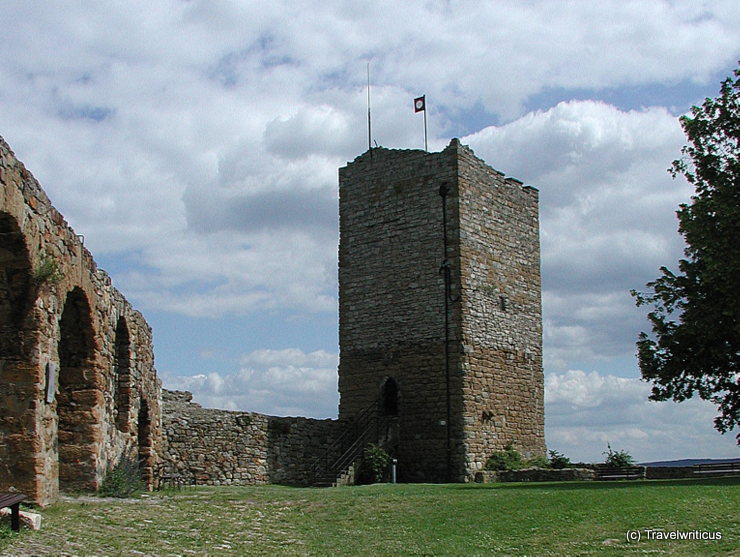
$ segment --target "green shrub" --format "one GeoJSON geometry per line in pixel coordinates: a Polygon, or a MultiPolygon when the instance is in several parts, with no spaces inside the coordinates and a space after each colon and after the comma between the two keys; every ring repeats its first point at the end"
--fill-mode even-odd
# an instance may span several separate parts
{"type": "Polygon", "coordinates": [[[607,444],[608,450],[603,453],[606,457],[604,464],[613,467],[628,467],[634,465],[634,458],[625,450],[616,451],[612,449],[609,443],[607,444]]]}
{"type": "Polygon", "coordinates": [[[105,477],[99,490],[99,495],[109,497],[125,498],[142,489],[142,483],[137,463],[133,458],[123,457],[116,465],[109,469],[105,477]]]}
{"type": "Polygon", "coordinates": [[[510,441],[505,447],[503,451],[497,451],[491,454],[486,463],[484,468],[487,470],[513,470],[522,468],[523,463],[521,454],[513,447],[513,443],[510,441]]]}
{"type": "Polygon", "coordinates": [[[385,478],[391,458],[389,454],[382,448],[374,444],[370,444],[364,449],[362,463],[360,468],[359,477],[360,483],[375,483],[382,482],[385,478]]]}
{"type": "Polygon", "coordinates": [[[550,450],[549,453],[550,457],[549,462],[551,468],[556,469],[561,469],[569,467],[571,463],[569,458],[555,450],[550,450]]]}
{"type": "Polygon", "coordinates": [[[550,468],[550,463],[546,456],[536,456],[535,457],[525,460],[523,467],[532,468],[530,467],[541,468],[550,468]]]}
{"type": "Polygon", "coordinates": [[[40,285],[45,283],[54,284],[58,283],[63,277],[63,272],[59,263],[51,257],[45,257],[40,260],[38,267],[34,271],[33,276],[33,280],[36,285],[40,285]]]}

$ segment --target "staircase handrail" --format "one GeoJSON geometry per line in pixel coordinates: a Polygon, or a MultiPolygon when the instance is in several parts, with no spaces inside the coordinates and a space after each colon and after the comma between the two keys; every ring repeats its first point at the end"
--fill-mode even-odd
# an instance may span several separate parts
{"type": "Polygon", "coordinates": [[[328,468],[331,473],[338,475],[351,465],[354,462],[364,449],[368,441],[368,433],[372,430],[376,428],[376,419],[371,419],[366,425],[366,426],[356,439],[343,454],[339,456],[335,462],[328,468]]]}
{"type": "Polygon", "coordinates": [[[369,429],[368,424],[375,421],[380,398],[379,396],[367,407],[358,414],[352,417],[350,422],[346,424],[339,436],[325,448],[322,455],[316,458],[311,468],[314,483],[322,471],[329,471],[334,472],[337,463],[347,452],[352,447],[356,444],[357,440],[366,435],[369,429]],[[330,463],[331,455],[338,453],[340,456],[330,463]]]}

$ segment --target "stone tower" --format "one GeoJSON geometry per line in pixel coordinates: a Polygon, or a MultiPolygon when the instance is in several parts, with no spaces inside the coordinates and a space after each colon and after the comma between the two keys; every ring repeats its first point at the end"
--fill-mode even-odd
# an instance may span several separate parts
{"type": "Polygon", "coordinates": [[[378,415],[377,438],[397,457],[400,481],[464,481],[481,468],[490,454],[510,442],[525,455],[545,455],[538,191],[491,168],[455,139],[439,154],[416,150],[372,149],[340,169],[339,327],[340,347],[339,384],[340,397],[339,420],[349,425],[365,412],[378,415]]]}

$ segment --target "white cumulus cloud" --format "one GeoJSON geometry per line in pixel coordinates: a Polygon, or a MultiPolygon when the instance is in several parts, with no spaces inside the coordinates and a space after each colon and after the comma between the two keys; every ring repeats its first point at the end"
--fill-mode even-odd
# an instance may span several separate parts
{"type": "Polygon", "coordinates": [[[240,361],[241,367],[235,373],[222,373],[214,372],[185,376],[165,374],[163,380],[166,388],[191,391],[194,396],[194,401],[206,407],[234,410],[246,410],[275,415],[288,415],[321,418],[336,418],[338,404],[337,381],[338,355],[323,350],[307,352],[294,348],[282,349],[260,349],[244,355],[240,361]]]}
{"type": "MultiPolygon", "coordinates": [[[[540,189],[546,370],[556,372],[631,356],[637,332],[647,324],[627,293],[654,278],[660,265],[672,265],[680,254],[674,211],[691,190],[665,173],[684,140],[675,117],[703,97],[739,58],[740,3],[735,0],[557,2],[546,0],[475,3],[380,0],[376,2],[306,0],[295,4],[199,0],[64,3],[5,0],[2,5],[0,85],[0,133],[39,180],[54,203],[112,275],[116,285],[145,315],[159,312],[183,318],[245,319],[253,329],[267,312],[273,323],[296,315],[337,316],[337,168],[367,149],[367,66],[370,62],[373,141],[390,148],[422,148],[422,120],[410,107],[414,96],[427,94],[430,149],[438,150],[459,134],[491,165],[540,189]]],[[[300,333],[276,341],[275,346],[300,346],[304,351],[273,365],[249,361],[239,371],[222,366],[173,381],[191,385],[215,404],[273,412],[335,415],[335,367],[312,359],[300,333]],[[326,399],[315,389],[328,384],[326,399]]],[[[318,342],[324,348],[335,343],[336,325],[318,342]]],[[[174,356],[163,367],[175,370],[184,363],[174,356]]],[[[158,353],[179,354],[171,345],[158,353]]],[[[635,363],[623,373],[636,375],[635,363]]],[[[190,336],[176,341],[199,343],[190,336]]]]}
{"type": "Polygon", "coordinates": [[[712,429],[712,420],[717,414],[716,407],[709,402],[693,399],[681,403],[649,401],[650,385],[635,378],[618,377],[593,371],[571,370],[562,373],[549,373],[545,383],[546,441],[549,449],[564,453],[574,461],[603,462],[608,443],[615,450],[626,450],[638,461],[652,461],[709,456],[736,458],[738,453],[733,433],[722,435],[712,429]]]}
{"type": "Polygon", "coordinates": [[[539,188],[540,195],[544,328],[547,368],[561,369],[575,358],[589,360],[634,353],[634,342],[638,331],[646,326],[642,312],[636,309],[628,290],[639,289],[656,276],[661,265],[674,265],[681,253],[683,244],[676,231],[675,211],[680,203],[687,201],[691,190],[683,180],[672,180],[666,170],[672,160],[680,155],[680,148],[685,140],[676,117],[661,107],[624,111],[599,101],[570,101],[545,110],[534,112],[503,126],[486,128],[465,138],[478,154],[498,168],[539,188]]]}

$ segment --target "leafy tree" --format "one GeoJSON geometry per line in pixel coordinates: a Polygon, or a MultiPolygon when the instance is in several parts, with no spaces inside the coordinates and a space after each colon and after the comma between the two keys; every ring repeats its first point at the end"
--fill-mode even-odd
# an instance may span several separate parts
{"type": "Polygon", "coordinates": [[[646,285],[652,291],[645,293],[631,291],[638,306],[652,305],[648,318],[652,326],[652,337],[642,332],[637,343],[639,363],[643,379],[652,382],[651,399],[683,401],[695,395],[715,403],[721,414],[714,419],[715,428],[725,434],[740,423],[740,287],[740,67],[722,83],[718,98],[707,98],[701,107],[693,106],[690,114],[679,119],[690,144],[682,148],[682,158],[674,161],[669,171],[674,178],[681,173],[696,189],[690,204],[682,204],[677,212],[680,232],[686,241],[685,258],[678,261],[678,274],[661,266],[661,276],[646,285]]]}

